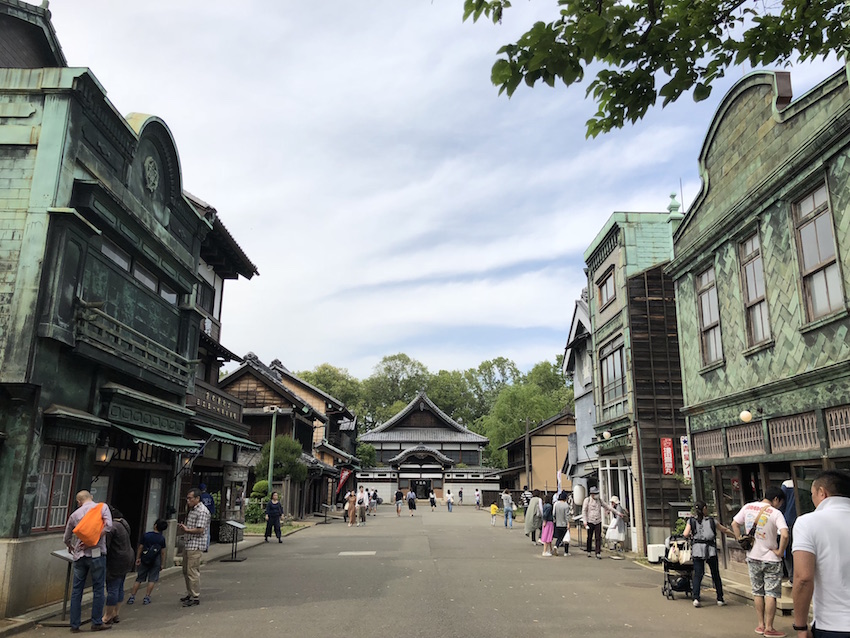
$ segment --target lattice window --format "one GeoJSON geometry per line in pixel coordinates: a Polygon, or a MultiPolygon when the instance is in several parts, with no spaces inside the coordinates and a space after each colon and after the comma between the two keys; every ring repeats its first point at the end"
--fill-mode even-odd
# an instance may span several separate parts
{"type": "Polygon", "coordinates": [[[819,449],[815,412],[811,412],[775,419],[771,419],[768,424],[772,453],[819,449]]]}
{"type": "Polygon", "coordinates": [[[830,447],[834,448],[843,447],[850,447],[850,405],[845,405],[825,410],[825,417],[828,433],[830,447]]]}
{"type": "Polygon", "coordinates": [[[695,433],[693,437],[694,454],[696,459],[712,459],[725,458],[721,430],[714,430],[714,431],[695,433]]]}
{"type": "Polygon", "coordinates": [[[727,429],[727,438],[730,457],[738,457],[765,454],[765,450],[763,434],[761,422],[733,427],[727,429]]]}

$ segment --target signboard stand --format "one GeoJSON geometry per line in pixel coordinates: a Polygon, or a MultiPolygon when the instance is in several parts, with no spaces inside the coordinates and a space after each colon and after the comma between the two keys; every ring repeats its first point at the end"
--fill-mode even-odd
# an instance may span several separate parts
{"type": "MultiPolygon", "coordinates": [[[[67,548],[64,549],[52,551],[51,555],[66,561],[67,565],[66,579],[64,591],[63,604],[62,609],[61,622],[42,622],[41,625],[51,627],[70,627],[70,622],[66,620],[69,597],[73,563],[73,558],[67,548]]],[[[83,623],[89,622],[90,619],[83,619],[83,623]]]]}
{"type": "Polygon", "coordinates": [[[226,524],[233,528],[232,533],[231,556],[228,558],[223,559],[219,562],[240,562],[244,561],[246,557],[237,557],[238,530],[245,529],[246,525],[242,523],[232,520],[227,520],[226,524]]]}

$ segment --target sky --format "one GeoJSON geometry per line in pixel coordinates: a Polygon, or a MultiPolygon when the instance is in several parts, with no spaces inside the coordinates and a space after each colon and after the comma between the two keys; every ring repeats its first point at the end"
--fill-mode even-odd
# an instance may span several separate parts
{"type": "MultiPolygon", "coordinates": [[[[614,211],[666,211],[672,192],[687,207],[700,189],[697,156],[714,112],[728,87],[750,68],[737,69],[701,104],[686,96],[667,108],[656,107],[638,124],[587,141],[584,124],[597,109],[581,87],[520,87],[510,100],[489,82],[498,47],[513,41],[536,20],[552,20],[555,1],[516,2],[501,24],[462,22],[463,0],[379,0],[179,1],[53,0],[50,4],[55,29],[69,65],[91,68],[119,113],[143,112],[163,118],[177,143],[185,189],[211,204],[259,271],[260,277],[225,282],[221,344],[241,356],[252,350],[266,363],[278,358],[291,370],[308,370],[327,362],[365,379],[384,356],[404,352],[433,371],[466,369],[498,356],[510,358],[523,370],[564,352],[575,302],[586,283],[582,253],[614,211]]],[[[796,97],[841,67],[835,61],[792,68],[792,84],[796,97]]]]}

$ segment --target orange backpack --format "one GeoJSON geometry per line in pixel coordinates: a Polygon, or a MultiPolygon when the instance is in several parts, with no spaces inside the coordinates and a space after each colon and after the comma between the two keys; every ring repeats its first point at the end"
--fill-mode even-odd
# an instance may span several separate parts
{"type": "Polygon", "coordinates": [[[102,515],[103,502],[88,510],[77,525],[72,531],[82,543],[87,547],[94,547],[98,545],[104,526],[102,515]]]}

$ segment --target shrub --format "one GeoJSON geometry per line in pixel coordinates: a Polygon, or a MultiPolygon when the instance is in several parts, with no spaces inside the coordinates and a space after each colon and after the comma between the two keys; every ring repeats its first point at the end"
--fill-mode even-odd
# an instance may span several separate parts
{"type": "Polygon", "coordinates": [[[252,499],[248,503],[245,509],[245,523],[260,523],[264,522],[265,509],[261,501],[252,499]]]}
{"type": "Polygon", "coordinates": [[[268,492],[268,480],[261,480],[254,483],[250,496],[254,499],[261,499],[266,497],[268,492]]]}

